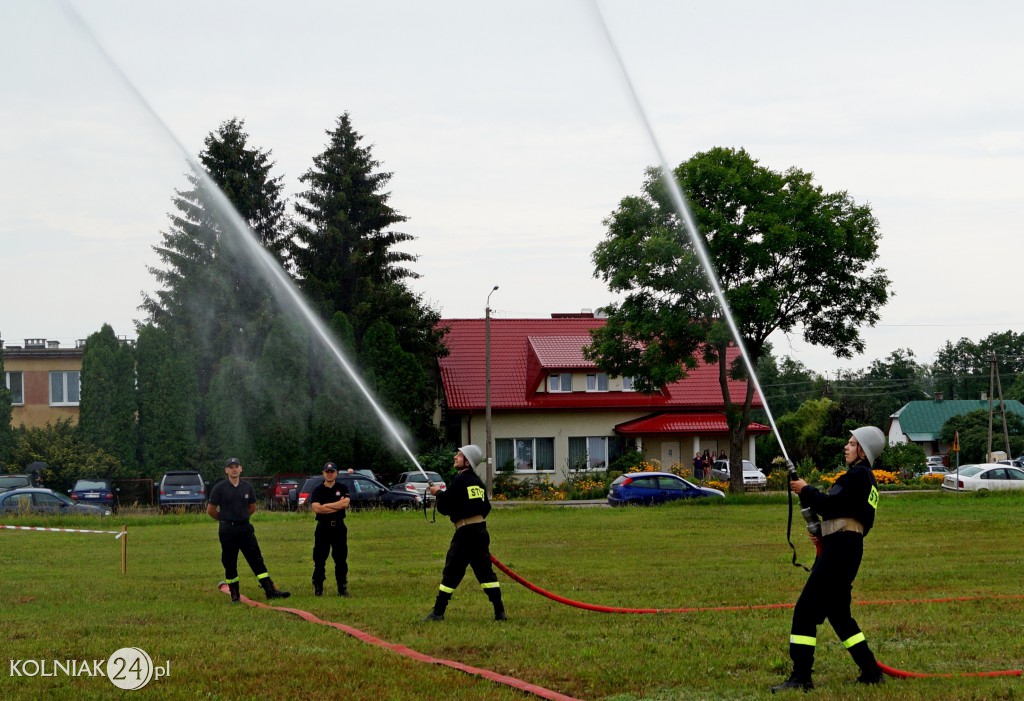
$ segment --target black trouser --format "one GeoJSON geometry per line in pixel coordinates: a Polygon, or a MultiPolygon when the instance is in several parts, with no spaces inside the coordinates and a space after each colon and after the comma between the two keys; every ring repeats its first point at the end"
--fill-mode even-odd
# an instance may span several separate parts
{"type": "Polygon", "coordinates": [[[314,537],[313,559],[314,565],[312,579],[313,585],[322,585],[326,578],[326,564],[328,553],[332,555],[334,561],[336,582],[339,588],[346,586],[347,582],[347,529],[342,518],[333,518],[327,521],[317,521],[314,537]]]}
{"type": "Polygon", "coordinates": [[[790,650],[795,672],[810,674],[816,642],[816,628],[827,619],[844,645],[861,665],[858,653],[867,648],[859,627],[851,614],[852,584],[858,572],[863,557],[863,535],[851,532],[840,532],[823,538],[821,553],[816,559],[804,588],[795,606],[791,629],[790,650]]]}
{"type": "Polygon", "coordinates": [[[265,575],[267,571],[252,525],[248,522],[221,521],[219,528],[219,538],[222,550],[221,560],[225,571],[225,579],[229,582],[236,581],[238,577],[237,559],[240,550],[255,575],[265,575]]]}
{"type": "Polygon", "coordinates": [[[472,568],[477,580],[483,585],[497,582],[497,578],[492,566],[489,550],[489,536],[485,522],[469,524],[456,529],[448,550],[442,575],[441,589],[454,591],[464,578],[467,566],[472,568]]]}

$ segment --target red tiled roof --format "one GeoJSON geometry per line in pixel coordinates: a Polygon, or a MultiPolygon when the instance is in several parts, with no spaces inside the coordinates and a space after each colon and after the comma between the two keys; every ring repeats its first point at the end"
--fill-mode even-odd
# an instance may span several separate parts
{"type": "MultiPolygon", "coordinates": [[[[705,410],[724,409],[724,404],[719,386],[717,365],[707,366],[700,362],[684,379],[666,386],[661,392],[650,395],[637,392],[607,392],[537,393],[535,389],[548,372],[587,370],[596,366],[582,357],[582,346],[590,342],[589,331],[604,325],[605,320],[589,317],[577,318],[521,319],[491,319],[491,409],[627,409],[650,410],[687,408],[705,410]]],[[[438,361],[448,409],[455,411],[483,410],[486,404],[485,369],[485,319],[442,319],[438,325],[447,329],[445,343],[451,353],[438,361]]],[[[733,401],[741,401],[746,392],[746,381],[729,380],[733,401]]],[[[734,347],[728,354],[730,362],[739,354],[734,347]]],[[[760,398],[754,396],[754,406],[761,406],[760,398]]]]}
{"type": "MultiPolygon", "coordinates": [[[[705,413],[666,413],[644,417],[619,424],[615,428],[616,432],[623,435],[681,434],[693,434],[724,433],[729,432],[725,414],[705,413]]],[[[770,428],[758,423],[750,422],[747,429],[748,434],[766,434],[771,432],[770,428]]]]}

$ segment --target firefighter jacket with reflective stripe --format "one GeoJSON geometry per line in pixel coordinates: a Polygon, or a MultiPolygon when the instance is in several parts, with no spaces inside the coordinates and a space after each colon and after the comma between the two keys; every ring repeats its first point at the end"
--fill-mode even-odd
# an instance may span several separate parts
{"type": "Polygon", "coordinates": [[[859,460],[840,476],[828,492],[824,493],[809,485],[803,488],[798,496],[801,506],[810,508],[823,519],[852,518],[860,522],[864,527],[865,537],[873,525],[878,499],[878,492],[874,475],[867,461],[859,460]]]}
{"type": "Polygon", "coordinates": [[[442,514],[449,517],[453,523],[466,518],[477,515],[486,517],[491,509],[490,503],[487,498],[485,486],[477,474],[471,469],[461,470],[451,484],[447,486],[446,490],[438,492],[436,496],[437,510],[442,514]]]}

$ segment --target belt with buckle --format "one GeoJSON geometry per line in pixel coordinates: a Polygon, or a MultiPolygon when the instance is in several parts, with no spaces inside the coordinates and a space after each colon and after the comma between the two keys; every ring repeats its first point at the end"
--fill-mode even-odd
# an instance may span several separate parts
{"type": "Polygon", "coordinates": [[[454,525],[456,529],[458,529],[466,525],[480,523],[484,523],[484,517],[481,515],[476,515],[455,521],[454,525]]]}
{"type": "Polygon", "coordinates": [[[226,521],[221,521],[230,526],[240,526],[249,524],[249,520],[239,521],[235,521],[230,520],[226,521]]]}
{"type": "Polygon", "coordinates": [[[865,530],[863,526],[858,520],[850,518],[839,518],[835,519],[825,520],[821,523],[822,538],[839,532],[851,532],[864,534],[865,530]]]}

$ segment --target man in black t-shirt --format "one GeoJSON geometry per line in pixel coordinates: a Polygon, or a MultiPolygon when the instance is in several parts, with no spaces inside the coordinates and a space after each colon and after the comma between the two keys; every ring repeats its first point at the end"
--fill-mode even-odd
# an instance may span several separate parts
{"type": "Polygon", "coordinates": [[[242,553],[263,589],[268,599],[287,598],[291,593],[278,590],[270,578],[249,518],[256,511],[256,498],[255,491],[250,483],[240,480],[242,466],[238,458],[229,458],[225,466],[226,479],[216,484],[210,492],[206,513],[219,522],[219,538],[222,550],[221,560],[225,571],[225,582],[229,587],[232,603],[238,603],[240,595],[237,564],[238,552],[242,553]]]}
{"type": "Polygon", "coordinates": [[[315,596],[322,596],[324,582],[326,578],[326,561],[329,553],[333,556],[338,595],[349,596],[347,584],[347,529],[344,522],[346,510],[350,503],[347,487],[337,481],[337,466],[332,462],[327,462],[323,469],[324,482],[314,489],[309,498],[312,511],[316,514],[316,527],[314,535],[313,561],[314,565],[312,580],[315,596]]]}

